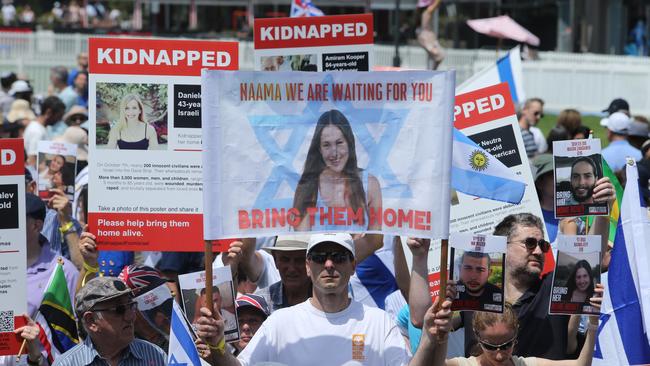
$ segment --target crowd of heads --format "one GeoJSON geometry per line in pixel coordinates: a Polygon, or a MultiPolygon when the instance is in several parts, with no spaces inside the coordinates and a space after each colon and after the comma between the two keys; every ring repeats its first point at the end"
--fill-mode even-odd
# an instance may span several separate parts
{"type": "MultiPolygon", "coordinates": [[[[79,335],[103,347],[124,348],[136,338],[146,339],[166,350],[169,343],[171,304],[179,298],[178,275],[204,270],[203,257],[184,253],[162,253],[160,260],[147,266],[133,255],[103,259],[96,249],[93,234],[80,231],[87,217],[87,177],[77,181],[75,201],[69,202],[58,196],[45,201],[31,194],[27,195],[27,239],[29,255],[58,240],[57,255],[66,256],[64,246],[78,244],[80,248],[66,252],[75,272],[106,266],[102,260],[118,267],[117,272],[83,282],[72,294],[79,335]],[[69,215],[78,223],[77,241],[66,239],[67,231],[55,230],[58,239],[44,232],[49,210],[60,220],[69,215]],[[159,305],[147,309],[138,309],[138,297],[161,288],[168,289],[159,305]]],[[[225,303],[229,296],[217,286],[213,287],[211,300],[204,290],[198,292],[190,323],[199,324],[206,315],[202,308],[210,307],[220,314],[236,309],[241,339],[232,345],[232,354],[244,352],[257,332],[275,311],[314,299],[318,308],[327,312],[339,312],[349,306],[350,283],[358,266],[368,255],[358,255],[369,239],[345,234],[316,234],[311,236],[281,236],[261,250],[253,243],[252,255],[233,243],[217,260],[225,264],[232,258],[239,258],[231,263],[237,291],[230,304],[225,303]],[[259,280],[277,272],[276,281],[258,288],[259,280]],[[265,261],[274,265],[261,268],[265,261]]],[[[87,160],[88,126],[88,92],[87,55],[81,54],[73,71],[63,67],[52,67],[48,95],[35,95],[28,81],[12,73],[3,73],[0,103],[2,110],[2,137],[21,137],[25,138],[27,192],[35,193],[36,167],[32,140],[63,140],[79,146],[78,160],[87,160]]],[[[325,173],[342,176],[349,191],[350,206],[356,211],[369,205],[358,165],[354,134],[346,117],[338,109],[323,112],[317,123],[294,199],[294,205],[303,216],[307,207],[315,207],[319,199],[319,181],[325,173]]],[[[533,97],[524,103],[518,113],[521,130],[531,133],[526,142],[538,196],[543,210],[549,210],[548,198],[553,196],[553,162],[550,154],[554,141],[589,138],[593,132],[584,125],[579,111],[571,109],[561,111],[554,126],[545,137],[532,132],[544,116],[544,101],[533,97]]],[[[551,246],[547,238],[549,222],[529,213],[507,215],[495,227],[492,234],[508,238],[504,278],[530,289],[538,287],[551,246]]],[[[472,319],[470,332],[486,356],[500,362],[509,358],[519,339],[519,318],[514,305],[506,303],[503,314],[476,312],[472,319]]],[[[650,165],[650,148],[647,118],[631,117],[628,103],[618,98],[607,109],[602,124],[608,131],[608,142],[616,146],[624,143],[637,150],[640,170],[650,165]]],[[[482,296],[493,270],[489,254],[466,252],[461,256],[459,279],[471,296],[482,296]]],[[[577,202],[589,202],[602,172],[590,156],[573,160],[570,177],[571,192],[577,202]]],[[[587,261],[580,260],[573,267],[567,283],[570,301],[586,302],[597,292],[592,269],[587,261]]],[[[129,94],[122,98],[115,134],[126,128],[130,122],[147,123],[142,100],[136,95],[129,94]]],[[[82,177],[83,164],[73,173],[65,165],[65,156],[54,155],[42,163],[42,170],[58,187],[72,176],[82,177]]],[[[648,194],[647,177],[642,192],[648,194]]],[[[199,342],[209,342],[209,337],[200,337],[199,342]]]]}

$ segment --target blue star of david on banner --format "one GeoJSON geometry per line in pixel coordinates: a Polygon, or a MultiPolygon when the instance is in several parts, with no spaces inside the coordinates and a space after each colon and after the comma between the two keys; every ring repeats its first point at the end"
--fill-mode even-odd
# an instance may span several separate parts
{"type": "MultiPolygon", "coordinates": [[[[323,101],[309,101],[300,115],[252,115],[248,117],[257,139],[275,165],[255,201],[255,207],[281,208],[292,207],[293,198],[276,198],[277,194],[282,184],[286,182],[291,187],[296,188],[301,173],[294,169],[293,162],[310,129],[315,125],[322,113],[323,101]],[[279,146],[272,133],[282,130],[290,130],[289,138],[283,147],[279,146]]],[[[408,109],[357,108],[348,101],[335,101],[335,108],[341,111],[350,122],[356,140],[366,151],[369,159],[366,170],[380,180],[383,198],[412,198],[412,193],[408,185],[399,181],[387,162],[388,158],[408,113],[408,109]],[[385,124],[385,129],[376,142],[367,126],[372,124],[385,124]]],[[[333,79],[331,75],[327,75],[322,84],[329,84],[328,99],[333,102],[332,89],[333,79]]]]}
{"type": "Polygon", "coordinates": [[[168,366],[188,366],[188,364],[186,363],[179,363],[176,359],[174,355],[171,355],[169,361],[168,366]]]}
{"type": "Polygon", "coordinates": [[[601,332],[606,323],[610,320],[611,315],[609,314],[601,314],[600,317],[601,322],[597,330],[596,339],[596,343],[593,358],[603,359],[603,357],[602,350],[600,345],[599,338],[601,332]]]}

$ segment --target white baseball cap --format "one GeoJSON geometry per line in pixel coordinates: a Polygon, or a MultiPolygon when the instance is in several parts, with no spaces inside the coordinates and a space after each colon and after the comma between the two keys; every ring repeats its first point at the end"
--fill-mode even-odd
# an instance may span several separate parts
{"type": "Polygon", "coordinates": [[[322,234],[315,234],[311,236],[308,244],[307,253],[309,253],[313,248],[319,244],[331,242],[339,245],[343,247],[351,252],[354,259],[355,255],[355,245],[351,235],[347,233],[324,233],[322,234]]]}
{"type": "Polygon", "coordinates": [[[620,112],[614,112],[607,118],[601,119],[600,125],[605,127],[614,133],[627,135],[629,131],[630,125],[632,124],[633,120],[628,116],[624,113],[620,112]]]}

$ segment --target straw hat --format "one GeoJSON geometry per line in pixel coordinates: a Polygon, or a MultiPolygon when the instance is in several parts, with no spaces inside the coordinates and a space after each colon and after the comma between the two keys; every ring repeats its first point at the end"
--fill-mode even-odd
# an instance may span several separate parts
{"type": "Polygon", "coordinates": [[[79,115],[83,116],[85,118],[84,120],[85,122],[88,118],[88,113],[87,109],[81,106],[77,105],[73,106],[72,106],[70,110],[64,115],[63,120],[67,123],[70,118],[74,116],[79,115]]]}
{"type": "Polygon", "coordinates": [[[63,135],[57,137],[52,140],[56,141],[69,143],[77,146],[77,159],[79,160],[86,161],[88,156],[88,135],[85,130],[78,126],[70,126],[64,131],[63,135]]]}
{"type": "Polygon", "coordinates": [[[30,121],[36,119],[36,115],[34,113],[30,108],[29,104],[26,100],[18,99],[11,104],[10,110],[6,117],[9,122],[13,123],[19,120],[26,119],[30,121]]]}

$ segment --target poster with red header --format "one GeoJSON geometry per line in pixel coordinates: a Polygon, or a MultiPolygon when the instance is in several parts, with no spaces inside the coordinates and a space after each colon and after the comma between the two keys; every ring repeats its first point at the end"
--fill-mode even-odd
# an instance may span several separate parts
{"type": "Polygon", "coordinates": [[[374,34],[372,14],[354,14],[329,16],[285,18],[268,18],[256,19],[254,25],[254,70],[271,71],[369,71],[373,65],[373,54],[372,50],[374,34]]]}
{"type": "MultiPolygon", "coordinates": [[[[533,177],[519,128],[514,106],[507,83],[502,83],[465,93],[456,95],[454,110],[454,126],[469,138],[491,154],[518,175],[527,185],[522,201],[518,205],[471,196],[452,189],[449,228],[450,232],[490,235],[498,223],[502,221],[507,215],[519,213],[531,213],[543,220],[543,216],[537,195],[533,177]]],[[[437,296],[439,290],[440,252],[440,243],[432,243],[428,256],[430,289],[433,297],[437,296]]],[[[554,266],[553,254],[550,250],[545,257],[544,273],[551,272],[554,266]]],[[[546,231],[544,236],[548,239],[546,231]]]]}
{"type": "MultiPolygon", "coordinates": [[[[99,248],[103,250],[159,251],[204,251],[202,231],[202,167],[201,92],[200,77],[202,69],[238,70],[238,42],[158,39],[112,38],[90,38],[89,43],[89,157],[90,165],[89,187],[89,230],[96,235],[99,248]]],[[[215,245],[214,250],[223,250],[222,245],[215,245]]]]}
{"type": "Polygon", "coordinates": [[[26,223],[24,161],[24,147],[22,139],[0,139],[0,300],[0,351],[0,355],[17,355],[23,338],[14,335],[14,329],[24,325],[25,320],[21,315],[27,312],[26,249],[25,245],[26,237],[26,223]]]}
{"type": "Polygon", "coordinates": [[[524,146],[515,112],[515,107],[511,97],[507,83],[502,83],[455,96],[454,126],[510,169],[514,171],[526,185],[524,196],[519,204],[515,204],[479,198],[454,191],[451,196],[450,232],[482,234],[491,234],[498,223],[508,215],[518,213],[531,213],[543,220],[543,218],[529,162],[524,146]]]}

